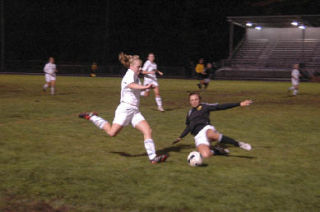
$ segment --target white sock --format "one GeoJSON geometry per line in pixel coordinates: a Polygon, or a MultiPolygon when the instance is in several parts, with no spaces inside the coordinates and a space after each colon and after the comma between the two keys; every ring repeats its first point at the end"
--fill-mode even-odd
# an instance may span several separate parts
{"type": "Polygon", "coordinates": [[[144,145],[148,156],[150,160],[153,160],[156,156],[155,145],[152,139],[147,139],[144,141],[144,145]]]}
{"type": "Polygon", "coordinates": [[[43,89],[46,90],[48,88],[48,84],[44,84],[43,89]]]}
{"type": "Polygon", "coordinates": [[[158,107],[162,107],[162,101],[161,97],[156,97],[155,100],[157,104],[158,107]]]}
{"type": "Polygon", "coordinates": [[[294,87],[292,85],[291,88],[290,86],[288,90],[294,90],[294,87]]]}
{"type": "Polygon", "coordinates": [[[145,91],[142,91],[140,94],[140,96],[145,96],[145,91]]]}
{"type": "Polygon", "coordinates": [[[54,95],[55,92],[55,88],[53,87],[51,87],[51,95],[54,95]]]}
{"type": "Polygon", "coordinates": [[[103,129],[104,125],[109,122],[100,117],[95,115],[92,116],[91,116],[89,120],[98,127],[98,128],[103,129]]]}
{"type": "Polygon", "coordinates": [[[295,89],[293,91],[293,95],[297,95],[298,91],[299,90],[295,89]]]}

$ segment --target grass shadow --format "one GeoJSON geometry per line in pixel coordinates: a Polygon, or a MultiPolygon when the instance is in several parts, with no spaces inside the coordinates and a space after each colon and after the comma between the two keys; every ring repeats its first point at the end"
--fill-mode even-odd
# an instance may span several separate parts
{"type": "Polygon", "coordinates": [[[172,146],[161,149],[156,152],[159,154],[169,154],[171,152],[179,152],[183,149],[189,149],[194,148],[194,145],[186,144],[179,144],[181,145],[172,146]]]}
{"type": "Polygon", "coordinates": [[[250,156],[236,155],[216,155],[218,156],[233,157],[239,158],[250,159],[255,159],[258,157],[250,156]]]}
{"type": "MultiPolygon", "coordinates": [[[[190,149],[195,147],[193,145],[189,145],[183,144],[182,145],[172,146],[161,149],[157,151],[157,154],[169,154],[171,152],[179,152],[183,149],[190,149]]],[[[113,151],[109,153],[116,154],[117,154],[124,157],[138,157],[147,156],[147,154],[145,153],[136,154],[132,154],[125,152],[113,151]]]]}
{"type": "Polygon", "coordinates": [[[124,152],[113,151],[109,153],[116,154],[117,154],[124,157],[138,157],[147,156],[147,154],[146,153],[136,154],[132,154],[124,152]]]}

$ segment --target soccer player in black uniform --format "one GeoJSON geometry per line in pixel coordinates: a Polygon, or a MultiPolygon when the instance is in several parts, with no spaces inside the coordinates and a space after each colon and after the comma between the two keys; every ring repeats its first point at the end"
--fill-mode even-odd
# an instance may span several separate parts
{"type": "Polygon", "coordinates": [[[192,107],[189,111],[186,118],[186,128],[177,139],[172,143],[174,144],[179,142],[190,132],[194,136],[196,148],[201,154],[205,159],[215,154],[213,150],[210,149],[210,141],[217,141],[223,144],[230,144],[241,148],[250,151],[251,149],[251,145],[243,142],[237,141],[218,132],[215,127],[210,124],[210,120],[209,116],[211,111],[224,110],[239,106],[248,106],[253,102],[250,100],[246,100],[239,103],[215,104],[200,103],[201,97],[198,93],[189,93],[189,102],[192,107]]]}

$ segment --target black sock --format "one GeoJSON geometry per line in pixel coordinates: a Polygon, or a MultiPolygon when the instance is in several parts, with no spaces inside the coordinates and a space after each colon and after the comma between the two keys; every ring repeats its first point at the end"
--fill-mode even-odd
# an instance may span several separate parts
{"type": "Polygon", "coordinates": [[[208,83],[204,83],[205,88],[209,87],[208,86],[208,83]]]}
{"type": "Polygon", "coordinates": [[[235,140],[231,138],[224,135],[222,135],[222,138],[220,142],[224,144],[231,144],[237,147],[239,147],[239,142],[238,142],[235,140]]]}

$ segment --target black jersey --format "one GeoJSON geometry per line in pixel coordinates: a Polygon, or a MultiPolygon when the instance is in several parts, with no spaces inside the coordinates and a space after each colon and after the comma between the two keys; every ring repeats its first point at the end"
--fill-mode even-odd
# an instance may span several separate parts
{"type": "Polygon", "coordinates": [[[186,120],[186,126],[185,130],[181,133],[180,138],[182,138],[186,136],[189,132],[194,136],[198,134],[206,125],[210,125],[210,120],[209,116],[211,111],[215,111],[229,109],[235,107],[240,106],[240,103],[230,103],[222,104],[214,103],[216,104],[201,103],[200,105],[195,108],[190,109],[187,115],[186,120]]]}

